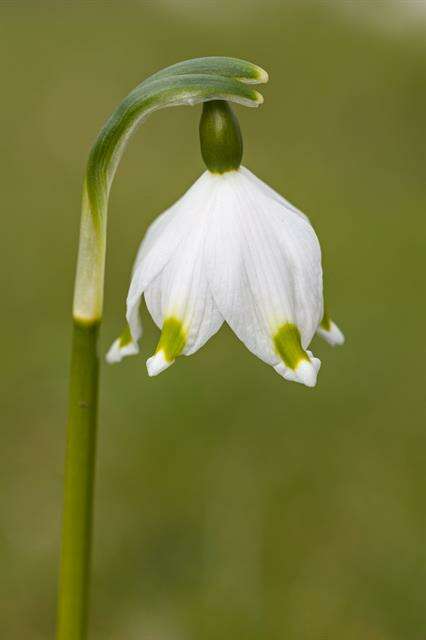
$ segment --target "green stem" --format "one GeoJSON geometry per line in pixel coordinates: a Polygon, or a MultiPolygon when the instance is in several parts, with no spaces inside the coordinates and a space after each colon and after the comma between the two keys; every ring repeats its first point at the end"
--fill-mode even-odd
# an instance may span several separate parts
{"type": "Polygon", "coordinates": [[[97,341],[100,323],[81,323],[75,320],[73,330],[69,414],[66,461],[62,553],[59,598],[58,640],[84,640],[87,636],[89,573],[93,508],[93,496],[96,438],[98,379],[99,362],[97,352],[97,341]]]}

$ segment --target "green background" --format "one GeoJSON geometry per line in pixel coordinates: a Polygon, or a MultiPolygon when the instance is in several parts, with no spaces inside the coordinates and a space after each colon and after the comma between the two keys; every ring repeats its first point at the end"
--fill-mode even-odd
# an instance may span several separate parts
{"type": "MultiPolygon", "coordinates": [[[[265,104],[258,110],[238,109],[245,142],[244,164],[310,215],[324,248],[327,296],[331,313],[348,337],[345,347],[335,350],[315,338],[312,349],[324,362],[315,390],[287,383],[257,359],[224,327],[197,355],[182,359],[158,378],[148,379],[144,361],[153,351],[159,334],[145,311],[142,355],[115,367],[102,366],[91,634],[92,640],[258,640],[422,640],[426,637],[425,452],[424,298],[426,189],[425,171],[426,55],[424,16],[409,15],[416,2],[329,3],[236,1],[126,2],[2,2],[0,6],[1,138],[1,294],[0,637],[40,640],[53,637],[59,548],[70,335],[70,316],[82,178],[89,148],[101,125],[124,95],[151,72],[180,60],[203,55],[229,55],[250,59],[268,70],[271,82],[263,89],[265,104]]],[[[111,195],[102,355],[121,328],[131,263],[148,224],[190,186],[203,169],[197,138],[199,106],[156,113],[140,130],[122,161],[111,195]]]]}

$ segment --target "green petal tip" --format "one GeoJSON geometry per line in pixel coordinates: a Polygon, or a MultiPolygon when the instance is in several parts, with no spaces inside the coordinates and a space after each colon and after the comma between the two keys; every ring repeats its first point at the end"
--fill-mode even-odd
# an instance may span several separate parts
{"type": "Polygon", "coordinates": [[[269,80],[269,74],[265,70],[258,66],[256,66],[256,70],[257,74],[255,82],[262,84],[266,84],[269,80]]]}

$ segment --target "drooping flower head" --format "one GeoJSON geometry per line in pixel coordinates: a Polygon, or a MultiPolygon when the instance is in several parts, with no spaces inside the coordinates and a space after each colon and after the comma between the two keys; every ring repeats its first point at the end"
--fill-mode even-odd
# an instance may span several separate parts
{"type": "Polygon", "coordinates": [[[192,355],[226,322],[251,352],[270,365],[287,380],[315,386],[321,362],[308,348],[316,332],[332,344],[343,344],[343,335],[324,310],[321,255],[318,239],[307,217],[242,165],[242,141],[238,122],[228,103],[219,99],[204,103],[200,127],[201,150],[207,169],[179,201],[158,217],[149,228],[137,254],[127,300],[127,328],[112,346],[107,356],[108,362],[117,362],[127,355],[138,353],[142,329],[139,317],[139,307],[144,296],[150,314],[161,331],[156,353],[146,361],[149,375],[156,375],[172,365],[179,355],[192,355]]]}

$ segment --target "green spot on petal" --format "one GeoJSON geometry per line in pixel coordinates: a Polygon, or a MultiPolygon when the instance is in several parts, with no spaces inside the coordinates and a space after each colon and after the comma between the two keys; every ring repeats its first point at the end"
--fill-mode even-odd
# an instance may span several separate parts
{"type": "Polygon", "coordinates": [[[308,354],[302,349],[300,332],[295,324],[291,323],[284,323],[279,329],[273,338],[275,349],[287,367],[293,370],[295,370],[301,361],[309,361],[308,354]]]}
{"type": "Polygon", "coordinates": [[[170,317],[165,320],[163,324],[161,336],[157,347],[156,352],[163,351],[165,359],[171,363],[182,351],[186,343],[187,337],[182,322],[178,319],[174,317],[170,317]]]}
{"type": "Polygon", "coordinates": [[[328,331],[332,330],[331,329],[331,319],[327,311],[325,309],[323,317],[321,321],[320,326],[323,330],[328,331]]]}
{"type": "Polygon", "coordinates": [[[122,348],[126,346],[132,342],[132,337],[130,332],[130,328],[127,324],[126,326],[119,338],[119,347],[122,348]]]}

